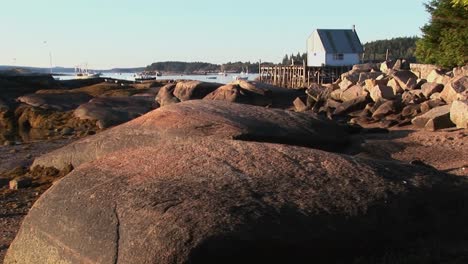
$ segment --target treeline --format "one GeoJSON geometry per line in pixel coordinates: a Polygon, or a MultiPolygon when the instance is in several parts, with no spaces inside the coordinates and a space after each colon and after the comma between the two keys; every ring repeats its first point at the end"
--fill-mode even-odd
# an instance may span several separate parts
{"type": "Polygon", "coordinates": [[[290,55],[286,54],[283,58],[281,65],[303,65],[303,62],[307,60],[307,53],[302,53],[302,54],[298,52],[297,55],[292,54],[290,55]]]}
{"type": "MultiPolygon", "coordinates": [[[[146,71],[152,71],[191,74],[199,74],[220,72],[222,71],[230,73],[246,71],[250,73],[257,73],[259,69],[258,62],[229,62],[221,65],[202,62],[190,62],[168,61],[166,62],[157,62],[147,66],[146,71]]],[[[416,62],[415,54],[417,37],[401,37],[392,39],[372,41],[364,44],[365,51],[364,58],[365,61],[385,61],[387,50],[389,51],[389,59],[393,59],[404,58],[411,62],[416,62]]],[[[287,65],[303,65],[303,62],[307,60],[307,53],[301,53],[299,51],[296,55],[292,54],[287,54],[283,57],[282,61],[278,63],[262,62],[262,66],[287,65]]]]}
{"type": "Polygon", "coordinates": [[[384,40],[379,40],[366,43],[364,45],[365,52],[364,57],[364,61],[384,61],[386,58],[387,49],[389,53],[389,59],[397,59],[402,58],[406,59],[411,62],[415,62],[416,60],[415,56],[416,44],[419,38],[415,37],[399,37],[401,38],[396,38],[384,40]]]}
{"type": "MultiPolygon", "coordinates": [[[[157,62],[150,65],[146,67],[146,71],[151,71],[175,73],[194,74],[199,74],[221,72],[236,73],[244,71],[244,72],[248,71],[250,73],[258,73],[259,69],[259,65],[258,62],[253,63],[249,62],[229,62],[221,65],[201,62],[186,62],[168,61],[166,62],[157,62]]],[[[266,62],[262,62],[262,66],[269,66],[274,65],[274,63],[266,62]]]]}
{"type": "MultiPolygon", "coordinates": [[[[384,61],[386,58],[387,49],[389,52],[389,59],[396,59],[403,58],[408,60],[411,62],[415,62],[416,60],[415,56],[416,44],[419,38],[415,37],[402,37],[396,38],[383,40],[379,40],[366,43],[363,45],[365,49],[364,60],[367,61],[384,61]]],[[[298,52],[296,55],[292,54],[290,55],[286,54],[283,58],[280,64],[283,65],[302,65],[304,60],[307,61],[307,53],[302,53],[302,54],[298,52]]]]}
{"type": "Polygon", "coordinates": [[[169,72],[174,73],[184,73],[188,74],[191,73],[195,73],[214,72],[219,70],[220,66],[215,64],[208,63],[202,62],[188,62],[170,61],[165,62],[159,62],[153,63],[146,68],[147,71],[169,72]]]}

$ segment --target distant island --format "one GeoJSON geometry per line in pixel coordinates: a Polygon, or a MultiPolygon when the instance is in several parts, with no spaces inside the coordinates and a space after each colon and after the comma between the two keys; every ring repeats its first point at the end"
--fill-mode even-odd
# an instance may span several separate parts
{"type": "MultiPolygon", "coordinates": [[[[258,73],[259,67],[259,62],[230,62],[222,64],[216,64],[205,62],[164,61],[166,62],[156,62],[144,67],[103,69],[89,69],[93,72],[110,73],[108,72],[117,73],[156,72],[166,75],[181,74],[206,74],[222,72],[231,73],[249,72],[250,73],[258,73]]],[[[416,62],[415,54],[417,37],[401,37],[391,39],[371,41],[364,44],[365,50],[364,61],[381,61],[385,59],[388,48],[390,59],[406,59],[411,62],[416,62]]],[[[262,66],[287,65],[302,65],[307,56],[303,53],[298,52],[297,55],[292,54],[290,55],[286,54],[279,63],[267,62],[262,62],[262,66]]],[[[4,66],[0,65],[0,72],[5,72],[14,70],[20,74],[31,73],[38,73],[45,74],[50,73],[50,68],[31,67],[21,66],[4,66]]],[[[64,67],[54,67],[51,71],[54,73],[73,74],[76,68],[64,67]]]]}

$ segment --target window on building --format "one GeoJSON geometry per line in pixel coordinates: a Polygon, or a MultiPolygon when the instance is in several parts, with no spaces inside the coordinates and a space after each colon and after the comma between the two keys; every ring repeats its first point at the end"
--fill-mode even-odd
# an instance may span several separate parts
{"type": "Polygon", "coordinates": [[[335,59],[333,60],[344,60],[344,54],[340,53],[335,53],[333,58],[335,59]]]}

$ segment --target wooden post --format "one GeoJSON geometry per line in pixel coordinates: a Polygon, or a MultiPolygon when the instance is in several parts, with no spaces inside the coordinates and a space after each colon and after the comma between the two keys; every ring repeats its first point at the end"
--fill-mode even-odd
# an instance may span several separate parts
{"type": "Polygon", "coordinates": [[[386,61],[388,61],[389,57],[389,49],[387,49],[386,52],[386,61]]]}
{"type": "Polygon", "coordinates": [[[262,75],[261,62],[261,58],[259,61],[259,75],[260,83],[262,80],[262,75]]]}

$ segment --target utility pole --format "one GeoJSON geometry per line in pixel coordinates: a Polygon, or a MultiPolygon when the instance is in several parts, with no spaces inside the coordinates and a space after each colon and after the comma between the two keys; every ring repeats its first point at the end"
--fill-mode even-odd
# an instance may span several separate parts
{"type": "Polygon", "coordinates": [[[47,46],[45,47],[48,48],[49,52],[49,60],[50,72],[51,76],[53,74],[52,61],[52,53],[47,41],[44,41],[43,44],[47,46]]]}

